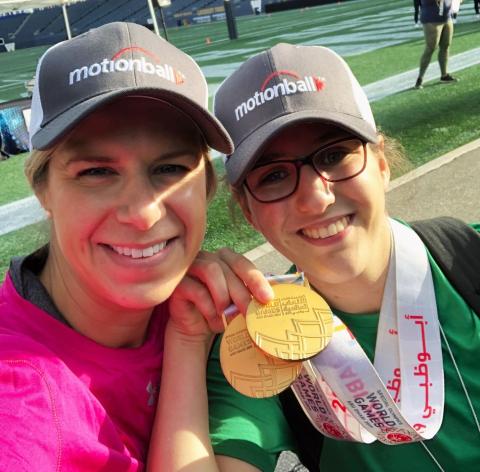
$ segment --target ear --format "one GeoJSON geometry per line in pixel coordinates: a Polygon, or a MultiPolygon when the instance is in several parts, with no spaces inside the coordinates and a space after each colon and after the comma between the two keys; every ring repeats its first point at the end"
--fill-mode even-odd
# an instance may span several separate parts
{"type": "Polygon", "coordinates": [[[49,203],[48,193],[45,187],[44,186],[40,189],[36,189],[35,194],[41,205],[48,219],[52,219],[52,215],[50,210],[49,203]]]}
{"type": "Polygon", "coordinates": [[[379,141],[377,144],[377,150],[376,155],[382,182],[383,180],[384,190],[387,191],[390,181],[390,169],[388,161],[384,153],[385,145],[383,135],[379,135],[379,141]]]}

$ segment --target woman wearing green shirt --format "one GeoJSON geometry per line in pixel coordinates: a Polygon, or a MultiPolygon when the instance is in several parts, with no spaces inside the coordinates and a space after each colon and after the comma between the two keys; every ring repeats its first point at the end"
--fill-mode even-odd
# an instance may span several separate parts
{"type": "MultiPolygon", "coordinates": [[[[412,230],[388,217],[385,205],[385,194],[390,178],[390,168],[395,154],[390,141],[378,131],[366,96],[343,59],[327,48],[280,44],[249,59],[223,83],[216,93],[215,113],[233,138],[235,150],[226,160],[227,178],[247,220],[281,253],[306,274],[312,288],[325,298],[335,314],[347,327],[371,361],[383,361],[390,344],[394,345],[400,336],[395,329],[388,330],[392,336],[385,340],[379,326],[390,301],[403,301],[403,287],[417,277],[418,260],[422,260],[428,282],[434,323],[420,321],[424,299],[420,297],[405,319],[416,319],[414,335],[422,335],[423,351],[418,353],[419,363],[411,373],[414,385],[402,391],[402,405],[415,400],[425,403],[424,415],[412,427],[413,435],[389,434],[386,425],[380,432],[384,440],[366,443],[325,438],[320,455],[311,470],[403,471],[411,467],[424,471],[475,470],[480,460],[480,431],[479,427],[480,383],[477,365],[480,352],[480,319],[455,290],[412,230]],[[429,440],[426,433],[435,417],[438,422],[429,440]],[[438,322],[432,340],[425,332],[438,322]],[[396,292],[387,281],[392,278],[397,280],[396,292]],[[413,249],[406,242],[404,235],[414,239],[413,249]],[[436,394],[440,399],[436,408],[431,407],[436,394]],[[382,338],[385,349],[375,348],[382,338]],[[433,361],[441,368],[434,375],[433,361]],[[406,441],[399,445],[389,445],[395,440],[406,441]],[[425,382],[420,382],[419,374],[425,375],[425,382]],[[396,269],[391,269],[394,258],[397,262],[396,269]]],[[[296,448],[278,398],[263,400],[243,399],[223,382],[212,366],[210,370],[210,398],[211,432],[214,448],[254,465],[261,470],[273,470],[279,449],[296,448]]],[[[401,355],[417,347],[402,348],[401,339],[398,343],[401,355]]],[[[304,436],[295,438],[300,447],[308,439],[304,436]]],[[[402,382],[411,374],[402,368],[402,382]]],[[[361,376],[357,382],[368,384],[361,376]]]]}

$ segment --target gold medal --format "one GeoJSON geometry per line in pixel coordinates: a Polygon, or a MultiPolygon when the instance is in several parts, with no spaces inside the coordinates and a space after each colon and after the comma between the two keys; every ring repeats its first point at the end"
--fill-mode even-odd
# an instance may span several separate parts
{"type": "Polygon", "coordinates": [[[312,357],[325,348],[332,336],[333,324],[333,315],[328,305],[322,297],[315,292],[305,287],[289,284],[280,284],[272,287],[276,296],[272,301],[264,305],[255,300],[251,302],[247,310],[246,321],[248,331],[255,344],[264,351],[272,356],[286,360],[302,360],[312,357]]]}
{"type": "Polygon", "coordinates": [[[276,395],[290,386],[300,373],[302,362],[286,361],[270,356],[255,346],[247,330],[244,315],[238,314],[228,325],[223,335],[220,347],[220,363],[224,375],[233,388],[247,396],[257,398],[263,398],[276,395]]]}

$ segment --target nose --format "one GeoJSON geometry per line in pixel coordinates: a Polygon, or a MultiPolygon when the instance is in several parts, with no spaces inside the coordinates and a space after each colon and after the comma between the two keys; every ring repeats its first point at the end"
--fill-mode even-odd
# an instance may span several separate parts
{"type": "Polygon", "coordinates": [[[117,219],[120,223],[132,225],[139,230],[144,231],[151,229],[162,217],[165,213],[165,208],[163,200],[164,196],[156,190],[148,178],[135,177],[128,181],[122,190],[121,201],[117,207],[116,214],[117,219]]]}
{"type": "Polygon", "coordinates": [[[309,212],[313,211],[318,212],[324,212],[335,200],[335,196],[331,188],[332,184],[321,177],[311,165],[304,165],[299,170],[299,181],[297,190],[294,195],[295,197],[295,203],[298,211],[303,212],[309,212]]]}

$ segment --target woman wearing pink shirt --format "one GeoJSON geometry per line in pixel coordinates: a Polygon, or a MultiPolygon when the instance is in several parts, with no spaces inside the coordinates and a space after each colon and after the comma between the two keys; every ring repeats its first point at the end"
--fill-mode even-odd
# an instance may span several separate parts
{"type": "MultiPolygon", "coordinates": [[[[113,22],[50,48],[39,61],[32,102],[30,135],[32,152],[26,164],[26,174],[51,223],[50,243],[27,257],[14,259],[0,292],[0,471],[131,471],[144,469],[157,402],[160,396],[159,433],[162,440],[154,465],[158,471],[176,470],[177,449],[173,440],[178,431],[190,431],[180,438],[194,458],[206,455],[211,467],[218,467],[208,439],[208,422],[205,380],[205,366],[213,332],[223,328],[217,314],[231,302],[228,288],[235,275],[227,272],[226,277],[208,263],[185,283],[169,308],[166,302],[199,252],[204,235],[207,203],[216,186],[207,146],[231,153],[232,143],[221,125],[206,109],[208,94],[205,79],[193,59],[139,25],[113,22]],[[199,282],[209,270],[216,279],[212,302],[202,302],[203,284],[199,282]]],[[[269,298],[268,285],[247,267],[245,281],[258,289],[257,298],[269,298]]],[[[250,296],[244,285],[237,283],[233,296],[235,303],[244,307],[250,296]]]]}

